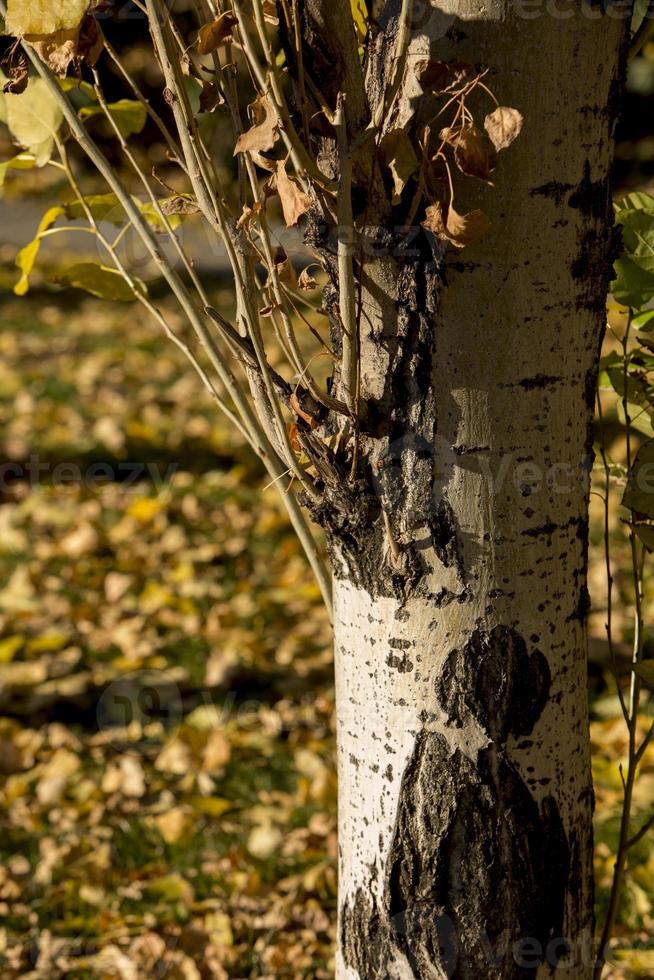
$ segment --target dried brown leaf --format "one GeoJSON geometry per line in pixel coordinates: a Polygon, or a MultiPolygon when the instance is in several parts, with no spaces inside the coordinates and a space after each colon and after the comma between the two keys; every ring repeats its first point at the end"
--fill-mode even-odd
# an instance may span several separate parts
{"type": "Polygon", "coordinates": [[[162,211],[166,215],[189,215],[198,213],[200,209],[195,198],[188,193],[183,195],[174,195],[164,199],[160,202],[162,211]]]}
{"type": "Polygon", "coordinates": [[[221,105],[223,101],[218,88],[216,84],[207,80],[202,80],[202,89],[199,100],[199,109],[200,113],[206,113],[213,112],[217,106],[221,105]]]}
{"type": "Polygon", "coordinates": [[[489,228],[490,224],[487,217],[483,211],[476,209],[466,214],[460,214],[451,206],[447,207],[439,202],[437,202],[426,209],[426,218],[422,223],[423,227],[431,231],[439,238],[450,242],[457,248],[462,248],[474,242],[483,236],[489,228]]]}
{"type": "Polygon", "coordinates": [[[523,116],[517,109],[505,106],[498,106],[493,112],[486,116],[484,123],[484,127],[497,152],[506,148],[519,136],[523,123],[523,116]]]}
{"type": "Polygon", "coordinates": [[[262,9],[263,9],[264,19],[273,26],[279,26],[279,17],[278,17],[276,0],[263,0],[262,9]]]}
{"type": "Polygon", "coordinates": [[[311,205],[310,197],[300,189],[295,180],[287,175],[285,161],[279,161],[274,177],[276,189],[279,196],[285,221],[288,227],[294,227],[303,215],[307,213],[311,205]]]}
{"type": "Polygon", "coordinates": [[[455,161],[462,173],[482,179],[486,181],[496,166],[496,151],[486,134],[477,129],[472,123],[461,127],[453,128],[447,128],[441,131],[440,137],[453,147],[455,161]]]}
{"type": "Polygon", "coordinates": [[[234,155],[246,152],[264,152],[273,148],[279,136],[277,118],[274,108],[267,97],[263,95],[259,95],[251,107],[254,124],[251,128],[240,136],[236,144],[234,155]]]}
{"type": "Polygon", "coordinates": [[[298,287],[304,291],[311,291],[317,288],[318,285],[316,280],[310,271],[310,267],[306,267],[301,273],[298,279],[298,287]]]}
{"type": "Polygon", "coordinates": [[[30,36],[31,43],[39,56],[56,75],[65,76],[69,66],[76,56],[79,32],[77,28],[69,28],[44,36],[30,36]]]}
{"type": "Polygon", "coordinates": [[[25,91],[29,80],[27,59],[25,53],[21,50],[14,49],[9,55],[0,60],[0,70],[8,77],[2,90],[4,94],[13,94],[18,95],[25,91]]]}
{"type": "Polygon", "coordinates": [[[263,205],[259,202],[255,202],[252,207],[244,205],[242,213],[237,222],[237,228],[242,229],[249,230],[251,224],[256,219],[263,209],[263,205]]]}
{"type": "Polygon", "coordinates": [[[409,136],[405,129],[395,129],[386,134],[380,145],[380,150],[383,161],[389,170],[393,181],[393,193],[392,202],[395,206],[400,202],[402,193],[407,183],[418,167],[418,159],[409,136]]]}
{"type": "Polygon", "coordinates": [[[204,25],[199,32],[197,43],[198,50],[201,55],[208,55],[224,44],[233,42],[233,30],[238,22],[236,17],[231,11],[227,11],[209,23],[204,25]]]}

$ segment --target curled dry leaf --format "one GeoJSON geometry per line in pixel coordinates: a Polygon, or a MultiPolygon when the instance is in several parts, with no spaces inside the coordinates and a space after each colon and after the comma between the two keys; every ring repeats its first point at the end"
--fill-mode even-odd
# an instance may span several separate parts
{"type": "Polygon", "coordinates": [[[455,161],[462,173],[485,180],[490,176],[496,165],[496,151],[486,134],[477,129],[472,123],[461,127],[443,129],[440,134],[441,139],[453,147],[455,161]]]}
{"type": "Polygon", "coordinates": [[[199,99],[199,109],[200,113],[206,113],[213,112],[215,108],[223,103],[222,97],[216,84],[207,80],[202,80],[202,90],[199,99]]]}
{"type": "Polygon", "coordinates": [[[262,6],[264,18],[267,22],[274,26],[279,26],[279,17],[278,17],[276,0],[263,0],[262,6]]]}
{"type": "Polygon", "coordinates": [[[236,17],[231,11],[227,11],[209,23],[204,25],[199,32],[197,43],[198,50],[201,55],[206,55],[210,54],[222,45],[233,41],[233,30],[238,22],[236,17]]]}
{"type": "Polygon", "coordinates": [[[76,56],[77,51],[78,33],[77,27],[59,31],[47,36],[32,39],[33,46],[39,56],[55,74],[62,76],[66,74],[69,66],[76,56]]]}
{"type": "Polygon", "coordinates": [[[286,252],[282,246],[278,246],[274,254],[274,261],[276,270],[279,277],[280,281],[294,289],[296,285],[296,279],[293,265],[286,252]]]}
{"type": "Polygon", "coordinates": [[[237,228],[248,231],[252,222],[256,220],[263,209],[263,206],[261,202],[255,202],[252,207],[244,205],[242,213],[237,222],[237,228]]]}
{"type": "Polygon", "coordinates": [[[484,235],[490,226],[488,219],[484,212],[478,209],[472,211],[466,214],[458,214],[452,206],[446,207],[441,202],[437,202],[426,209],[426,217],[421,225],[434,233],[439,239],[448,241],[458,248],[462,248],[476,241],[484,235]]]}
{"type": "Polygon", "coordinates": [[[405,129],[395,129],[386,134],[380,145],[380,150],[383,161],[389,170],[393,181],[393,195],[392,202],[395,206],[400,202],[402,193],[407,183],[418,167],[418,159],[409,136],[405,129]]]}
{"type": "Polygon", "coordinates": [[[306,267],[301,273],[298,279],[298,287],[304,291],[311,291],[317,288],[318,284],[316,280],[310,271],[310,267],[306,267]]]}
{"type": "Polygon", "coordinates": [[[27,60],[25,54],[22,50],[14,50],[0,60],[0,71],[5,74],[7,79],[2,89],[4,94],[13,94],[18,95],[25,91],[28,83],[28,69],[27,60]]]}
{"type": "Polygon", "coordinates": [[[251,106],[252,117],[254,121],[254,126],[239,137],[233,155],[246,152],[264,152],[272,149],[279,136],[277,118],[274,108],[267,97],[263,95],[259,95],[251,106]]]}
{"type": "Polygon", "coordinates": [[[507,148],[518,136],[521,130],[523,122],[523,116],[517,109],[505,106],[498,106],[493,112],[486,116],[484,123],[484,127],[497,152],[507,148]]]}
{"type": "Polygon", "coordinates": [[[311,205],[310,197],[301,190],[293,178],[287,174],[285,161],[279,161],[275,173],[268,182],[269,187],[277,192],[280,198],[284,218],[288,227],[294,227],[303,215],[307,213],[311,205]]]}
{"type": "Polygon", "coordinates": [[[289,401],[289,405],[292,411],[300,418],[309,425],[311,429],[316,429],[319,423],[317,419],[307,411],[301,400],[296,392],[293,392],[290,397],[289,401]]]}
{"type": "Polygon", "coordinates": [[[198,213],[200,210],[195,197],[191,194],[179,194],[163,199],[160,203],[162,211],[165,215],[189,215],[198,213]]]}

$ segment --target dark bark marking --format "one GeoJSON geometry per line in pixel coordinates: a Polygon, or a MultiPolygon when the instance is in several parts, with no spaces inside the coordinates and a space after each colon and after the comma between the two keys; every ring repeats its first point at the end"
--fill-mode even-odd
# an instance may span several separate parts
{"type": "Polygon", "coordinates": [[[595,220],[603,222],[606,218],[607,209],[606,203],[610,196],[610,184],[607,176],[594,182],[591,178],[590,162],[586,160],[584,167],[584,175],[578,186],[568,198],[569,207],[580,210],[582,214],[595,220]]]}
{"type": "MultiPolygon", "coordinates": [[[[568,864],[568,848],[556,802],[548,796],[540,809],[502,747],[491,746],[481,752],[476,764],[457,751],[453,756],[443,736],[422,731],[417,738],[414,752],[403,776],[396,827],[387,866],[383,908],[388,918],[386,940],[389,958],[395,947],[408,959],[416,980],[431,978],[437,965],[453,980],[526,980],[536,975],[538,958],[531,956],[528,967],[516,957],[514,944],[527,939],[536,940],[544,954],[550,940],[562,935],[568,864]]],[[[364,971],[362,978],[381,978],[385,973],[364,971]]],[[[376,971],[386,967],[378,958],[376,971]]]]}
{"type": "Polygon", "coordinates": [[[557,207],[561,206],[565,194],[573,188],[573,184],[552,181],[533,188],[530,192],[530,196],[534,197],[537,196],[550,197],[554,200],[557,207]]]}
{"type": "Polygon", "coordinates": [[[452,507],[446,499],[442,498],[439,502],[435,515],[428,520],[428,526],[430,530],[432,545],[439,559],[446,568],[455,567],[462,582],[464,577],[464,563],[460,548],[458,523],[452,507]]]}
{"type": "Polygon", "coordinates": [[[520,387],[526,390],[535,390],[544,388],[558,384],[564,380],[561,376],[551,376],[540,373],[509,384],[499,386],[508,388],[515,387],[520,387]]]}
{"type": "Polygon", "coordinates": [[[517,737],[530,735],[549,697],[551,678],[547,660],[538,649],[529,654],[525,641],[515,630],[502,626],[495,626],[489,633],[478,627],[463,648],[451,650],[436,686],[437,697],[450,722],[462,727],[470,718],[475,719],[493,741],[505,741],[510,733],[517,737]]]}
{"type": "Polygon", "coordinates": [[[386,660],[386,664],[391,668],[395,669],[400,673],[409,673],[413,671],[414,666],[407,656],[406,652],[399,656],[390,652],[386,660]]]}

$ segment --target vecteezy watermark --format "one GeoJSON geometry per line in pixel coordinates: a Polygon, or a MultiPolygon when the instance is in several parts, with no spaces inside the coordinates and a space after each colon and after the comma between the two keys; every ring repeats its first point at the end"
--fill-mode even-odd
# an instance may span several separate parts
{"type": "Polygon", "coordinates": [[[109,741],[124,754],[141,754],[149,752],[153,745],[161,746],[162,728],[167,738],[174,735],[188,713],[201,711],[204,715],[201,724],[212,729],[223,729],[228,723],[258,713],[263,702],[253,699],[239,701],[234,692],[228,692],[218,700],[210,690],[190,690],[184,694],[173,671],[144,668],[122,674],[105,687],[96,705],[96,720],[98,729],[108,735],[109,741]]]}
{"type": "MultiPolygon", "coordinates": [[[[116,732],[116,741],[122,741],[117,734],[137,724],[139,732],[156,722],[167,729],[174,729],[183,720],[183,704],[179,687],[166,671],[143,668],[120,676],[105,688],[97,703],[96,716],[98,728],[103,731],[116,732]]],[[[138,752],[144,752],[148,747],[148,738],[140,738],[131,747],[138,752]]]]}
{"type": "Polygon", "coordinates": [[[571,0],[512,0],[513,9],[518,19],[525,20],[535,20],[545,17],[549,17],[556,20],[568,20],[575,18],[590,21],[597,21],[608,18],[614,20],[631,20],[633,7],[631,0],[600,0],[596,2],[589,0],[583,0],[575,2],[571,0]]]}
{"type": "MultiPolygon", "coordinates": [[[[522,457],[517,453],[496,454],[489,447],[452,445],[440,435],[429,441],[417,433],[408,433],[389,444],[373,463],[373,481],[375,492],[391,510],[399,506],[406,493],[406,481],[422,470],[428,470],[431,474],[433,493],[422,503],[430,511],[435,499],[459,476],[468,473],[486,486],[490,495],[514,493],[525,499],[543,492],[555,495],[568,494],[577,490],[587,491],[594,458],[592,454],[583,454],[577,462],[561,460],[549,463],[522,457]]],[[[654,464],[639,469],[635,476],[638,487],[642,492],[654,494],[654,464]]]]}
{"type": "MultiPolygon", "coordinates": [[[[474,963],[481,971],[478,976],[486,976],[486,970],[495,972],[503,967],[511,972],[511,968],[534,973],[541,967],[547,968],[549,973],[562,973],[571,978],[596,966],[599,941],[589,929],[582,930],[574,940],[563,936],[551,936],[546,939],[529,936],[516,937],[508,927],[492,938],[483,928],[474,938],[474,963]]],[[[374,959],[383,960],[383,947],[390,937],[404,949],[415,951],[422,943],[429,952],[434,966],[439,968],[439,976],[452,978],[463,963],[471,967],[469,943],[460,938],[456,923],[442,908],[435,908],[428,902],[420,902],[392,915],[387,926],[382,925],[370,938],[374,959]]]]}
{"type": "Polygon", "coordinates": [[[17,482],[27,483],[33,488],[42,485],[68,485],[76,488],[80,486],[92,490],[106,483],[117,483],[124,487],[130,487],[142,481],[146,481],[159,490],[168,483],[179,468],[177,463],[169,463],[165,468],[153,462],[125,461],[111,462],[97,462],[84,465],[71,461],[54,462],[41,459],[38,454],[31,454],[25,461],[6,461],[0,463],[0,492],[6,492],[17,482]]]}

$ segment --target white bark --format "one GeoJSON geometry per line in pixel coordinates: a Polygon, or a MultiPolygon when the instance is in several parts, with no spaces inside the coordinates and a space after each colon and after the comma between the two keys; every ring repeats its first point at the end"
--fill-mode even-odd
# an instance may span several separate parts
{"type": "MultiPolygon", "coordinates": [[[[404,431],[370,452],[387,474],[378,485],[402,561],[360,538],[357,556],[345,547],[336,563],[335,610],[339,762],[340,910],[338,980],[441,978],[505,980],[550,977],[557,966],[578,980],[592,976],[591,786],[586,694],[586,573],[589,437],[610,250],[608,177],[622,22],[571,6],[561,16],[524,20],[503,0],[450,0],[421,21],[408,60],[427,49],[439,60],[457,59],[491,66],[491,86],[502,104],[516,106],[526,118],[522,137],[503,157],[493,186],[463,197],[490,213],[493,228],[485,240],[449,258],[427,358],[411,350],[396,378],[425,396],[406,400],[404,431]]],[[[380,400],[399,362],[378,337],[395,335],[408,304],[394,259],[386,257],[371,266],[362,337],[364,397],[380,400]]]]}

